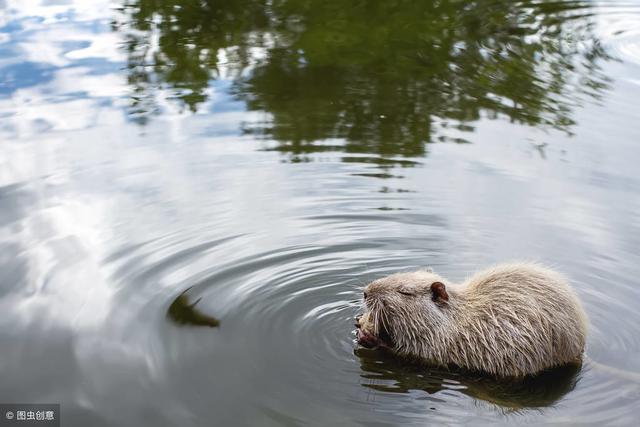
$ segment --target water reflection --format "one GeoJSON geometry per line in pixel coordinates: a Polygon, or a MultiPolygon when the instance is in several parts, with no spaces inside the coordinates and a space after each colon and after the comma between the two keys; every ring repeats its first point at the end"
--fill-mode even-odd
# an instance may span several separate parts
{"type": "Polygon", "coordinates": [[[598,97],[609,83],[599,68],[602,61],[609,58],[593,32],[590,3],[581,1],[552,2],[542,1],[480,1],[359,2],[286,0],[274,2],[245,0],[228,2],[152,1],[126,1],[115,27],[126,36],[128,79],[131,86],[131,116],[143,124],[160,108],[158,98],[164,93],[185,109],[195,111],[217,108],[206,102],[213,89],[228,91],[249,110],[269,113],[262,121],[247,121],[244,132],[279,143],[272,149],[292,154],[292,161],[307,161],[305,154],[332,151],[385,155],[424,156],[426,143],[437,141],[466,142],[475,121],[482,117],[505,118],[515,123],[571,131],[573,110],[586,97],[598,97]],[[230,84],[216,86],[215,81],[222,79],[230,84]]]}
{"type": "Polygon", "coordinates": [[[568,365],[544,372],[536,376],[519,379],[501,379],[465,372],[450,371],[436,368],[425,369],[424,366],[408,364],[383,351],[358,348],[354,353],[359,357],[364,379],[361,386],[377,391],[388,393],[408,393],[413,390],[422,390],[432,397],[447,390],[456,390],[471,397],[489,402],[510,411],[516,411],[529,408],[540,408],[552,406],[564,396],[575,388],[580,370],[579,365],[568,365]]]}
{"type": "Polygon", "coordinates": [[[68,426],[169,425],[426,425],[523,423],[633,425],[639,417],[638,386],[587,362],[578,376],[525,390],[435,371],[421,372],[373,354],[355,354],[350,325],[361,304],[361,286],[377,277],[430,265],[456,281],[490,263],[516,258],[541,260],[571,277],[592,322],[586,355],[596,363],[631,372],[640,372],[639,258],[638,99],[637,69],[640,11],[570,2],[381,3],[287,2],[128,2],[121,0],[0,0],[0,77],[0,348],[0,401],[61,402],[68,426]],[[592,20],[604,44],[624,61],[610,61],[592,34],[592,20]],[[603,65],[616,83],[606,90],[597,66],[603,65]],[[473,141],[470,145],[422,143],[442,138],[473,141]],[[606,93],[606,107],[579,100],[606,93]],[[574,140],[562,132],[537,132],[554,128],[578,133],[574,140]]]}

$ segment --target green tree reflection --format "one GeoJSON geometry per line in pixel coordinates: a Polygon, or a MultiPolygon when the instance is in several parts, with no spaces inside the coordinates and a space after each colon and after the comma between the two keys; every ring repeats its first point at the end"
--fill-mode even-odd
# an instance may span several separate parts
{"type": "Polygon", "coordinates": [[[521,124],[571,131],[573,109],[587,97],[598,97],[607,86],[607,80],[598,67],[608,56],[593,34],[590,4],[582,1],[443,0],[437,1],[389,0],[334,0],[212,1],[130,0],[123,6],[118,30],[124,32],[127,42],[129,79],[132,89],[132,116],[143,122],[158,109],[155,102],[157,89],[168,90],[179,104],[195,112],[207,98],[207,90],[213,79],[224,77],[232,80],[231,93],[235,99],[244,101],[248,109],[270,113],[264,122],[246,124],[244,131],[280,143],[276,149],[298,155],[327,149],[386,155],[424,155],[425,143],[449,139],[464,141],[462,137],[480,117],[504,117],[521,124]],[[332,147],[316,143],[334,139],[343,141],[332,147]]]}

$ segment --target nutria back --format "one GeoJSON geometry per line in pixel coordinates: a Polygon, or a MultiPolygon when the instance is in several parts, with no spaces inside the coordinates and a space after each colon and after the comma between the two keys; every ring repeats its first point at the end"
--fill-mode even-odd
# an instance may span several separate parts
{"type": "Polygon", "coordinates": [[[540,265],[528,263],[514,263],[499,265],[478,273],[460,285],[456,285],[429,271],[395,274],[373,282],[365,288],[365,302],[368,310],[358,321],[358,335],[360,343],[368,347],[383,346],[398,354],[442,366],[454,366],[501,376],[520,376],[537,373],[552,367],[580,361],[584,350],[587,327],[586,316],[576,296],[563,276],[540,265]]]}

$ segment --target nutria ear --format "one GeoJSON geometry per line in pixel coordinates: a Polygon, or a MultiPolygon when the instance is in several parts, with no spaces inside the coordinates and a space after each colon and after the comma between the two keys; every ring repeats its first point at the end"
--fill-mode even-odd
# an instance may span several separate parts
{"type": "Polygon", "coordinates": [[[440,282],[435,282],[431,284],[432,299],[435,301],[439,301],[440,300],[444,301],[448,301],[449,298],[444,284],[440,282]]]}

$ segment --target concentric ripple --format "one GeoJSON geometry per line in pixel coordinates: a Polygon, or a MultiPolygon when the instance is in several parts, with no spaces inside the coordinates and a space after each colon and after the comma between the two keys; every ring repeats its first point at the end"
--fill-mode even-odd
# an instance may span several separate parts
{"type": "MultiPolygon", "coordinates": [[[[592,323],[588,351],[583,369],[561,368],[526,381],[503,381],[480,376],[425,368],[400,361],[384,351],[361,349],[354,343],[353,324],[355,315],[361,310],[361,289],[368,281],[383,275],[424,265],[424,258],[409,248],[389,250],[386,239],[362,238],[357,235],[388,221],[405,222],[395,214],[384,218],[369,217],[354,226],[342,226],[333,236],[334,244],[324,242],[318,237],[315,245],[302,244],[255,252],[251,248],[256,236],[240,235],[191,245],[184,239],[175,239],[176,248],[162,238],[167,257],[152,263],[143,261],[158,252],[158,243],[148,242],[109,258],[114,277],[131,277],[139,287],[123,286],[119,297],[128,311],[153,316],[137,326],[136,336],[145,335],[147,340],[139,351],[154,354],[163,382],[188,373],[195,388],[215,390],[216,408],[223,408],[239,398],[245,405],[241,415],[235,410],[221,411],[218,419],[227,423],[238,417],[250,424],[268,416],[292,425],[309,417],[325,416],[326,407],[342,407],[340,414],[333,414],[332,422],[376,422],[403,423],[440,422],[472,416],[475,422],[488,424],[512,420],[539,422],[545,419],[608,423],[618,420],[630,420],[636,415],[633,403],[640,386],[631,373],[640,371],[636,365],[621,366],[608,352],[625,352],[639,347],[638,314],[615,296],[629,292],[628,299],[638,299],[637,290],[624,284],[624,277],[606,276],[610,284],[606,291],[597,286],[607,273],[594,267],[576,283],[592,323]],[[220,320],[214,329],[187,323],[176,323],[165,313],[178,296],[198,303],[198,312],[220,320]],[[612,311],[622,315],[614,331],[610,326],[612,311]],[[178,280],[158,288],[159,282],[172,273],[178,280]],[[145,304],[136,308],[135,299],[145,304]],[[133,269],[135,276],[126,273],[133,269]]],[[[307,225],[299,231],[336,226],[334,217],[312,215],[300,220],[307,225]]],[[[460,273],[435,261],[435,267],[462,278],[460,273]]]]}
{"type": "Polygon", "coordinates": [[[597,2],[599,31],[602,35],[604,41],[614,57],[636,65],[640,65],[640,6],[637,2],[629,1],[617,1],[612,1],[597,2]]]}
{"type": "Polygon", "coordinates": [[[640,274],[639,121],[640,9],[634,1],[555,1],[425,2],[239,1],[161,2],[93,0],[47,1],[3,0],[0,25],[0,402],[60,402],[68,426],[358,426],[548,424],[636,425],[640,414],[640,274]],[[562,368],[519,382],[416,366],[384,352],[356,346],[353,321],[362,308],[362,288],[377,277],[427,266],[455,282],[490,264],[516,259],[541,261],[569,276],[591,321],[584,364],[580,369],[562,368]]]}

